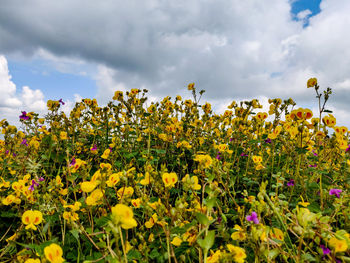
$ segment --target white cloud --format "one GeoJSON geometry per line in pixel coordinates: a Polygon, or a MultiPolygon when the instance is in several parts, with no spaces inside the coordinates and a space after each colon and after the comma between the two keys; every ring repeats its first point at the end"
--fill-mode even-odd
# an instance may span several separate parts
{"type": "Polygon", "coordinates": [[[295,16],[300,20],[306,21],[306,20],[312,13],[309,9],[305,9],[307,10],[304,10],[300,12],[295,16]]]}
{"type": "Polygon", "coordinates": [[[8,66],[6,58],[2,55],[0,55],[0,94],[1,92],[0,101],[0,116],[6,117],[9,121],[14,123],[18,123],[18,117],[22,111],[33,111],[41,113],[45,110],[46,104],[44,101],[44,97],[43,92],[37,89],[33,90],[26,86],[22,87],[22,93],[16,92],[16,85],[12,82],[11,77],[9,73],[8,66]]]}
{"type": "MultiPolygon", "coordinates": [[[[350,38],[348,32],[349,24],[350,0],[323,0],[320,7],[322,12],[310,18],[311,10],[305,10],[296,15],[300,21],[294,21],[291,12],[291,3],[299,0],[272,0],[267,3],[261,0],[243,1],[210,0],[200,1],[185,0],[176,2],[170,1],[108,1],[104,4],[96,4],[93,8],[82,1],[63,1],[58,9],[57,3],[46,5],[19,5],[16,0],[7,3],[7,14],[0,12],[3,22],[0,27],[0,37],[5,40],[0,44],[0,49],[9,52],[21,52],[51,61],[56,69],[65,72],[90,75],[92,71],[85,70],[84,65],[99,65],[93,76],[98,86],[97,95],[99,102],[105,103],[111,99],[115,90],[127,90],[133,88],[147,88],[153,98],[184,94],[188,83],[195,82],[197,88],[206,90],[203,100],[217,104],[219,109],[227,102],[241,98],[278,97],[285,99],[292,97],[300,107],[312,107],[317,104],[313,90],[306,88],[306,80],[311,77],[317,77],[322,88],[329,86],[335,89],[329,102],[335,109],[335,116],[350,112],[349,99],[350,81],[348,71],[350,67],[350,38]],[[79,9],[79,20],[73,10],[79,9]],[[304,28],[305,19],[309,20],[309,25],[304,28]]],[[[1,103],[14,106],[21,102],[17,98],[6,67],[5,76],[0,78],[7,83],[6,96],[1,103]]],[[[37,0],[36,4],[44,1],[37,0]]]]}

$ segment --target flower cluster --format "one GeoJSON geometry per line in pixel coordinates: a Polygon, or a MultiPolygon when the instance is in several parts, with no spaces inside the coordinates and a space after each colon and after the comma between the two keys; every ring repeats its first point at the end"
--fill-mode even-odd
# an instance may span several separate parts
{"type": "Polygon", "coordinates": [[[216,114],[209,103],[200,103],[204,90],[198,92],[194,83],[190,83],[187,88],[194,98],[183,100],[181,96],[167,97],[157,102],[147,103],[147,90],[133,89],[127,92],[116,91],[111,102],[101,107],[95,99],[82,99],[68,115],[61,111],[63,100],[47,101],[48,113],[44,118],[33,112],[22,111],[19,116],[21,129],[11,125],[5,120],[0,121],[2,136],[0,140],[0,243],[2,259],[7,262],[169,262],[327,262],[346,261],[350,256],[349,216],[350,154],[348,127],[337,126],[335,115],[324,107],[332,91],[328,89],[321,94],[317,79],[311,78],[306,86],[315,90],[320,107],[318,112],[298,107],[292,99],[269,99],[269,112],[261,111],[259,100],[232,102],[224,113],[216,114]]]}

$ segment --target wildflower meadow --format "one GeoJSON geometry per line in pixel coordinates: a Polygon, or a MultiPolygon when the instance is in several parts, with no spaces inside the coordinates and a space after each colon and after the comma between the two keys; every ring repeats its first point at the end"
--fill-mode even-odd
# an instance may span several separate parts
{"type": "Polygon", "coordinates": [[[82,99],[68,115],[60,110],[63,100],[47,102],[48,112],[44,117],[32,112],[22,111],[19,117],[21,124],[18,128],[4,120],[0,121],[2,136],[0,143],[0,262],[50,263],[69,262],[198,262],[202,263],[225,262],[350,262],[350,159],[349,130],[343,126],[337,126],[336,119],[326,107],[332,93],[331,89],[322,90],[314,77],[307,81],[306,88],[315,89],[317,113],[305,108],[298,108],[293,100],[269,99],[269,112],[262,112],[259,100],[233,102],[223,114],[214,113],[210,104],[202,102],[204,90],[198,91],[193,83],[189,84],[187,92],[191,93],[192,99],[185,100],[178,96],[151,103],[147,99],[147,90],[132,89],[128,92],[116,91],[112,101],[101,108],[95,99],[82,99]]]}

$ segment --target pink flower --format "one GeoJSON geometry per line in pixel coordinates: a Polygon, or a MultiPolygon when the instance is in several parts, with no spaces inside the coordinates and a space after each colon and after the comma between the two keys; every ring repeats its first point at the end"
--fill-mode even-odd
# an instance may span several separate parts
{"type": "Polygon", "coordinates": [[[294,186],[295,182],[294,179],[291,179],[288,183],[287,181],[287,186],[294,186]]]}
{"type": "Polygon", "coordinates": [[[331,250],[323,245],[321,244],[320,246],[322,250],[324,255],[326,255],[331,253],[331,250]]]}
{"type": "Polygon", "coordinates": [[[338,198],[340,198],[340,193],[343,191],[340,189],[330,189],[329,194],[330,195],[334,195],[338,198]]]}
{"type": "Polygon", "coordinates": [[[26,111],[22,111],[22,115],[19,116],[20,119],[24,120],[28,120],[29,118],[27,115],[26,111]]]}
{"type": "Polygon", "coordinates": [[[252,212],[252,213],[251,215],[246,217],[247,221],[251,221],[255,223],[253,224],[259,224],[259,222],[256,212],[252,212]]]}

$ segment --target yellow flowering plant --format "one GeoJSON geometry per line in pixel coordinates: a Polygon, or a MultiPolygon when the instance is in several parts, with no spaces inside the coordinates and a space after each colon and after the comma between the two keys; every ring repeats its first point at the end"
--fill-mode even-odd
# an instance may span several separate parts
{"type": "Polygon", "coordinates": [[[221,113],[216,113],[210,102],[200,102],[204,91],[197,92],[198,85],[190,83],[187,88],[193,98],[179,95],[148,103],[147,90],[116,91],[111,102],[103,106],[99,105],[96,99],[82,99],[68,114],[61,111],[62,101],[48,101],[49,112],[44,118],[33,112],[21,112],[21,127],[12,126],[5,120],[0,120],[0,200],[0,256],[5,262],[81,262],[86,261],[125,262],[297,262],[301,260],[313,262],[344,260],[350,257],[349,244],[349,179],[350,165],[348,128],[337,123],[336,115],[325,108],[331,93],[330,89],[322,91],[316,79],[310,79],[306,85],[316,91],[319,108],[317,112],[297,106],[291,98],[273,98],[268,100],[269,108],[266,112],[260,110],[261,104],[258,100],[234,101],[221,113]]]}

